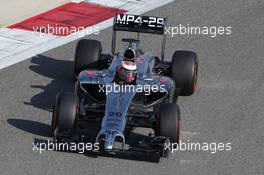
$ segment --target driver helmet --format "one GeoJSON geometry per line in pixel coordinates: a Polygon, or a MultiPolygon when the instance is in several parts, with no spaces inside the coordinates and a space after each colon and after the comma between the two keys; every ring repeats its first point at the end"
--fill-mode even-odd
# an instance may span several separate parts
{"type": "Polygon", "coordinates": [[[136,53],[134,49],[130,48],[126,49],[126,50],[124,54],[124,60],[127,61],[135,62],[136,57],[136,53]]]}
{"type": "Polygon", "coordinates": [[[120,63],[122,64],[117,68],[117,70],[116,74],[118,82],[122,82],[127,84],[132,83],[135,79],[137,71],[137,67],[135,63],[131,61],[124,60],[120,63]]]}

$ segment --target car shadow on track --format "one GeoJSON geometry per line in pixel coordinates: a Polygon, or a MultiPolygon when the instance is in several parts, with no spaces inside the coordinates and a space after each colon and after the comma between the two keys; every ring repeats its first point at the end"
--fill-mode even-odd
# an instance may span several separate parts
{"type": "Polygon", "coordinates": [[[19,129],[32,134],[41,136],[46,137],[51,137],[52,135],[51,131],[50,130],[50,126],[46,124],[35,121],[20,119],[9,119],[7,120],[8,124],[9,124],[19,129]]]}
{"type": "Polygon", "coordinates": [[[31,85],[31,88],[36,88],[44,90],[40,93],[35,95],[31,98],[30,102],[24,102],[24,104],[29,105],[31,105],[38,108],[49,111],[52,111],[54,100],[56,94],[62,91],[67,92],[73,92],[74,88],[73,66],[73,62],[72,61],[60,60],[41,55],[36,55],[38,56],[33,57],[31,61],[32,64],[29,67],[29,69],[36,73],[51,79],[51,81],[46,86],[40,85],[31,85]]]}

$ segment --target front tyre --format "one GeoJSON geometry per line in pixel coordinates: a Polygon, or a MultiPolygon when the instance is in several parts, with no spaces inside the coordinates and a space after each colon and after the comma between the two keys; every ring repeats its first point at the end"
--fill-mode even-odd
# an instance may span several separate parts
{"type": "Polygon", "coordinates": [[[180,110],[178,105],[174,103],[165,103],[160,105],[159,114],[157,120],[157,134],[161,136],[165,136],[165,137],[169,138],[170,142],[175,143],[179,143],[180,137],[180,110]]]}
{"type": "Polygon", "coordinates": [[[52,131],[54,135],[55,130],[58,129],[58,132],[62,131],[65,135],[65,133],[70,134],[76,123],[77,115],[78,100],[77,96],[73,93],[61,93],[57,95],[55,101],[53,114],[52,119],[52,131]]]}

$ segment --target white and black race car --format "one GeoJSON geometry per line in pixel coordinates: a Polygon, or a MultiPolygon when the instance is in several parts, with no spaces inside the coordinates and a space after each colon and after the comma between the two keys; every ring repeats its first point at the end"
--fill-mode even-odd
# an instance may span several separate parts
{"type": "Polygon", "coordinates": [[[166,18],[123,14],[117,14],[114,19],[112,45],[112,54],[106,54],[102,53],[102,47],[100,41],[84,39],[79,41],[76,50],[74,67],[75,85],[75,92],[59,93],[56,98],[52,121],[52,130],[55,141],[67,141],[72,139],[74,134],[73,130],[79,127],[80,120],[85,120],[89,122],[99,122],[101,127],[94,141],[100,144],[100,152],[108,153],[112,152],[141,151],[156,154],[163,157],[167,156],[169,151],[165,149],[166,144],[179,142],[180,134],[180,110],[177,104],[178,96],[188,96],[194,93],[197,80],[198,64],[197,53],[190,51],[175,51],[169,62],[164,60],[166,18]],[[161,49],[161,59],[149,52],[144,52],[140,47],[139,32],[164,35],[164,38],[161,49]],[[135,127],[142,127],[154,129],[154,134],[149,136],[149,141],[144,143],[144,145],[132,145],[127,149],[125,149],[126,139],[135,127]],[[117,31],[125,31],[138,32],[137,39],[126,38],[122,39],[126,46],[118,52],[115,52],[116,34],[117,31]],[[123,146],[119,149],[115,149],[114,142],[120,142],[123,146]]]}

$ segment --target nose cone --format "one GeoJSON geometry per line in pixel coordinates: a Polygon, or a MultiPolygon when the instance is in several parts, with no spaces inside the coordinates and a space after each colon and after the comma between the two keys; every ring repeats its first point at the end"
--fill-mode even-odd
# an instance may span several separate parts
{"type": "Polygon", "coordinates": [[[105,142],[105,143],[104,147],[106,151],[111,151],[113,148],[114,142],[105,142]]]}
{"type": "Polygon", "coordinates": [[[109,129],[105,130],[101,130],[97,136],[96,138],[96,142],[99,142],[100,140],[100,136],[104,136],[103,139],[104,143],[101,142],[102,143],[101,146],[103,146],[105,151],[109,151],[113,150],[116,137],[118,136],[122,138],[123,144],[122,148],[124,149],[125,142],[125,138],[122,132],[112,129],[109,129]],[[103,145],[104,144],[104,147],[103,145]]]}
{"type": "Polygon", "coordinates": [[[116,136],[114,133],[112,133],[107,135],[106,134],[104,147],[106,151],[111,151],[113,148],[116,136]]]}

